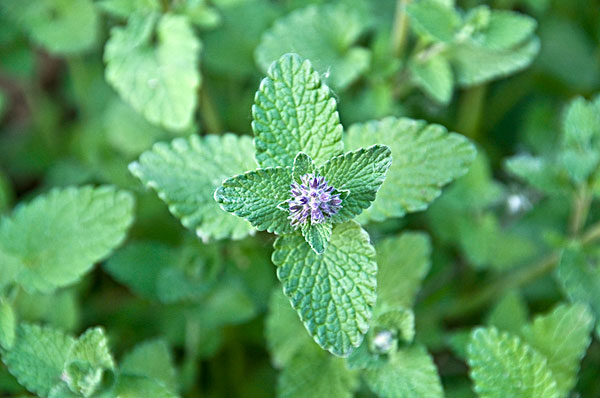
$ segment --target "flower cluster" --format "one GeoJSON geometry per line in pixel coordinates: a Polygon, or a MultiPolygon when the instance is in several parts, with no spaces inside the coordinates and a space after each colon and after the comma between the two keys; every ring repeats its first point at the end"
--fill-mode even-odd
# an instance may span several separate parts
{"type": "Polygon", "coordinates": [[[290,214],[289,218],[291,225],[296,227],[305,223],[310,219],[310,223],[317,224],[322,223],[340,210],[342,201],[338,193],[334,193],[336,188],[329,186],[324,177],[313,174],[306,174],[301,177],[301,183],[292,182],[290,192],[292,198],[288,201],[290,214]]]}

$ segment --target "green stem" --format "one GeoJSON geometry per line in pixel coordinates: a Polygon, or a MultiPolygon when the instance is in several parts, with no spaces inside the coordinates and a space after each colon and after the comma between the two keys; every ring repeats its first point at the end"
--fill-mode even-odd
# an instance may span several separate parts
{"type": "Polygon", "coordinates": [[[214,104],[210,95],[209,95],[206,83],[201,90],[200,107],[202,118],[204,123],[203,130],[208,133],[219,134],[223,132],[222,130],[223,128],[214,104]]]}
{"type": "Polygon", "coordinates": [[[573,205],[572,216],[570,222],[570,232],[572,236],[576,236],[584,225],[588,215],[591,206],[592,196],[589,191],[587,184],[583,184],[575,194],[573,201],[573,205]]]}
{"type": "Polygon", "coordinates": [[[391,37],[391,52],[394,57],[399,57],[401,56],[407,41],[408,29],[408,18],[406,12],[406,7],[410,0],[397,0],[394,21],[391,37]]]}
{"type": "Polygon", "coordinates": [[[477,138],[479,132],[480,122],[486,94],[486,85],[480,85],[469,88],[462,93],[458,107],[457,122],[456,132],[457,131],[473,139],[477,138]]]}

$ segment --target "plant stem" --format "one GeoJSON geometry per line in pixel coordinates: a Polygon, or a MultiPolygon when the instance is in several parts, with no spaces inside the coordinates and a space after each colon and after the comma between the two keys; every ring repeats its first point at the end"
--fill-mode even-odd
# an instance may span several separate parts
{"type": "Polygon", "coordinates": [[[572,236],[576,236],[584,225],[588,215],[592,200],[592,196],[589,191],[587,184],[583,184],[574,195],[573,204],[572,216],[570,222],[570,232],[572,236]]]}
{"type": "Polygon", "coordinates": [[[202,118],[204,123],[203,130],[208,133],[219,134],[223,132],[222,129],[223,128],[214,104],[208,92],[208,88],[206,84],[204,84],[204,87],[202,87],[200,95],[200,107],[202,118]]]}
{"type": "Polygon", "coordinates": [[[486,85],[482,84],[468,89],[462,93],[458,107],[456,131],[457,131],[475,140],[478,136],[482,112],[483,107],[486,94],[486,85]]]}
{"type": "Polygon", "coordinates": [[[407,40],[408,28],[408,20],[406,12],[406,7],[410,0],[397,0],[394,21],[391,37],[391,52],[394,57],[400,57],[404,49],[407,40]]]}

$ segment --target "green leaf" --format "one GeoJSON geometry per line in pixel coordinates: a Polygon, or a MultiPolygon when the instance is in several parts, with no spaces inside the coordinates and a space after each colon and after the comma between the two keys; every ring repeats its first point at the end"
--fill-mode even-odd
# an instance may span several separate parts
{"type": "Polygon", "coordinates": [[[595,314],[596,318],[600,318],[600,268],[597,264],[597,255],[588,255],[575,248],[569,248],[564,251],[561,257],[556,273],[559,282],[567,297],[573,302],[581,302],[589,305],[595,314]]]}
{"type": "Polygon", "coordinates": [[[423,233],[406,232],[400,235],[383,240],[376,245],[378,271],[377,282],[377,305],[387,308],[396,308],[401,307],[412,308],[416,294],[419,290],[422,281],[430,269],[431,263],[430,257],[431,253],[431,244],[428,236],[423,233]]]}
{"type": "Polygon", "coordinates": [[[293,180],[301,184],[301,178],[303,175],[315,173],[316,167],[310,157],[304,153],[300,151],[297,155],[294,160],[292,172],[293,180]]]}
{"type": "Polygon", "coordinates": [[[559,396],[565,397],[576,384],[579,364],[591,342],[591,334],[594,324],[594,318],[586,306],[581,304],[567,305],[558,305],[550,314],[536,317],[532,324],[524,327],[522,333],[525,341],[530,344],[533,348],[546,357],[548,365],[556,381],[559,396]]]}
{"type": "Polygon", "coordinates": [[[350,150],[378,143],[388,145],[391,149],[394,161],[387,174],[386,180],[377,194],[377,198],[371,207],[363,212],[360,221],[372,220],[381,221],[393,217],[400,217],[409,212],[425,210],[430,203],[441,194],[441,187],[466,173],[476,154],[475,148],[466,138],[455,133],[450,133],[442,126],[412,119],[388,117],[380,121],[373,121],[351,126],[345,138],[345,143],[350,150]]]}
{"type": "Polygon", "coordinates": [[[516,335],[520,334],[521,328],[527,323],[528,317],[528,311],[526,303],[518,291],[511,290],[497,303],[489,314],[486,323],[497,328],[502,331],[506,331],[516,335]]]}
{"type": "Polygon", "coordinates": [[[30,391],[43,397],[48,396],[51,388],[60,381],[66,359],[75,339],[51,328],[43,327],[21,323],[17,330],[17,337],[14,345],[8,353],[3,356],[3,360],[11,373],[16,377],[20,384],[30,391]]]}
{"type": "Polygon", "coordinates": [[[10,350],[15,340],[16,326],[16,319],[15,314],[11,305],[4,299],[0,297],[0,347],[6,350],[10,350]]]}
{"type": "Polygon", "coordinates": [[[289,212],[279,204],[290,198],[289,188],[292,181],[292,168],[275,167],[255,170],[225,180],[215,192],[214,197],[224,210],[246,219],[260,231],[264,230],[278,234],[291,233],[293,229],[288,218],[289,212]]]}
{"type": "Polygon", "coordinates": [[[105,75],[108,82],[115,88],[122,98],[153,123],[174,130],[185,130],[192,124],[197,97],[197,92],[201,79],[198,70],[198,64],[201,45],[194,33],[186,17],[169,14],[159,17],[156,13],[142,14],[136,13],[130,17],[127,26],[113,28],[105,48],[104,59],[107,65],[105,75]]]}
{"type": "Polygon", "coordinates": [[[255,135],[256,159],[261,167],[278,166],[292,166],[297,153],[304,152],[318,165],[343,152],[342,129],[336,109],[336,103],[329,88],[321,82],[319,74],[314,70],[310,62],[294,54],[286,54],[271,65],[255,96],[255,103],[252,108],[253,119],[252,126],[255,135]]]}
{"type": "Polygon", "coordinates": [[[481,32],[481,36],[475,38],[481,45],[489,49],[496,50],[506,50],[518,45],[527,39],[532,36],[537,26],[536,20],[526,15],[511,11],[503,10],[492,10],[489,21],[485,29],[481,32]]]}
{"type": "Polygon", "coordinates": [[[306,241],[314,251],[318,254],[323,254],[327,247],[332,233],[332,224],[328,222],[326,223],[315,224],[307,223],[301,226],[301,230],[302,234],[306,241]]]}
{"type": "Polygon", "coordinates": [[[376,276],[377,268],[374,249],[369,242],[369,235],[355,221],[335,225],[328,247],[322,255],[316,254],[305,242],[301,235],[288,235],[280,237],[275,241],[272,261],[277,267],[278,278],[282,281],[284,290],[310,334],[320,346],[337,356],[348,356],[353,348],[359,345],[368,329],[373,307],[375,303],[376,276]]]}
{"type": "Polygon", "coordinates": [[[528,67],[538,53],[540,48],[540,41],[535,37],[510,50],[496,51],[470,43],[465,43],[453,46],[449,52],[455,75],[456,80],[459,85],[465,87],[482,84],[520,71],[528,67]]]}
{"type": "Polygon", "coordinates": [[[85,397],[89,397],[97,391],[102,381],[104,370],[112,370],[115,366],[112,356],[108,347],[108,342],[105,334],[103,328],[91,328],[86,331],[70,348],[65,365],[65,370],[61,377],[67,384],[71,391],[81,394],[85,397]]]}
{"type": "Polygon", "coordinates": [[[161,7],[159,0],[101,0],[96,3],[98,7],[107,13],[113,16],[125,19],[137,12],[159,12],[161,7]]]}
{"type": "Polygon", "coordinates": [[[392,158],[390,148],[384,145],[374,145],[367,148],[363,148],[334,157],[319,168],[318,174],[324,176],[329,185],[340,191],[348,191],[347,195],[342,200],[342,207],[338,213],[332,215],[331,220],[336,223],[345,222],[359,215],[363,210],[368,208],[375,199],[376,195],[380,188],[392,163],[392,158]]]}
{"type": "Polygon", "coordinates": [[[568,177],[557,163],[556,161],[542,157],[535,157],[528,155],[517,155],[506,160],[505,165],[509,172],[531,185],[533,187],[545,193],[554,194],[568,192],[570,186],[568,177]]]}
{"type": "Polygon", "coordinates": [[[47,0],[43,1],[27,0],[20,1],[0,0],[0,10],[20,28],[25,31],[36,44],[41,46],[51,53],[59,55],[66,55],[85,51],[90,49],[95,43],[98,35],[99,25],[99,19],[94,6],[91,0],[47,0]]]}
{"type": "Polygon", "coordinates": [[[442,104],[448,104],[451,99],[454,87],[454,80],[450,63],[446,59],[442,54],[437,54],[429,57],[420,57],[418,56],[410,61],[409,68],[412,78],[417,86],[425,92],[429,97],[442,104]]]}
{"type": "Polygon", "coordinates": [[[440,378],[432,358],[422,346],[417,345],[399,351],[391,355],[387,363],[381,366],[364,370],[364,378],[369,388],[378,396],[384,398],[407,398],[411,397],[428,398],[443,398],[443,392],[440,378]]]}
{"type": "Polygon", "coordinates": [[[544,357],[517,337],[504,332],[500,332],[493,328],[478,328],[473,331],[468,349],[468,362],[471,369],[470,375],[475,385],[474,389],[481,398],[509,397],[514,398],[558,398],[559,396],[556,382],[544,357]]]}
{"type": "Polygon", "coordinates": [[[307,349],[301,351],[295,356],[291,360],[281,373],[278,384],[278,398],[349,398],[353,397],[353,391],[357,388],[358,381],[356,373],[348,370],[343,359],[330,356],[326,353],[315,349],[311,346],[307,349]]]}
{"type": "Polygon", "coordinates": [[[116,190],[109,186],[95,188],[87,186],[80,188],[55,189],[44,195],[38,197],[29,203],[18,206],[10,217],[3,219],[0,223],[0,251],[10,258],[16,269],[15,281],[28,291],[50,292],[56,288],[68,285],[80,279],[97,262],[104,258],[123,241],[127,230],[133,219],[133,198],[128,192],[116,190]]]}
{"type": "Polygon", "coordinates": [[[171,391],[161,382],[155,379],[140,376],[126,375],[124,374],[119,376],[114,389],[113,393],[116,398],[146,398],[150,397],[155,398],[178,398],[177,394],[171,391]]]}
{"type": "Polygon", "coordinates": [[[271,355],[273,363],[276,367],[281,368],[285,367],[295,355],[299,351],[306,347],[311,347],[313,344],[311,339],[307,334],[302,324],[294,310],[290,306],[289,299],[283,294],[282,289],[278,287],[273,290],[269,302],[268,311],[265,323],[265,331],[267,346],[271,355]]]}
{"type": "Polygon", "coordinates": [[[162,340],[151,340],[139,344],[130,352],[126,354],[121,362],[120,370],[122,374],[137,376],[144,376],[161,382],[171,390],[175,391],[177,386],[176,375],[172,357],[167,344],[162,340]]]}
{"type": "Polygon", "coordinates": [[[152,150],[142,154],[137,162],[133,162],[129,167],[130,171],[146,185],[155,189],[162,200],[167,203],[172,214],[179,218],[184,226],[192,230],[204,240],[229,238],[240,239],[254,231],[250,224],[222,210],[214,199],[214,192],[224,179],[256,167],[252,158],[253,148],[249,137],[225,134],[220,136],[210,135],[201,138],[193,134],[187,139],[177,138],[169,144],[161,143],[155,144],[152,150]]]}
{"type": "Polygon", "coordinates": [[[410,3],[405,10],[410,19],[411,27],[420,35],[436,41],[447,42],[453,41],[455,34],[460,23],[460,16],[453,8],[445,5],[436,0],[421,0],[410,3]]]}
{"type": "Polygon", "coordinates": [[[370,54],[367,49],[354,45],[359,38],[367,29],[371,25],[370,16],[347,4],[340,3],[333,5],[310,6],[297,10],[286,16],[277,20],[275,24],[271,29],[264,33],[255,53],[256,60],[263,70],[267,70],[270,64],[289,51],[294,51],[304,58],[312,60],[317,71],[329,75],[329,80],[335,89],[343,90],[368,69],[370,61],[370,54]]]}

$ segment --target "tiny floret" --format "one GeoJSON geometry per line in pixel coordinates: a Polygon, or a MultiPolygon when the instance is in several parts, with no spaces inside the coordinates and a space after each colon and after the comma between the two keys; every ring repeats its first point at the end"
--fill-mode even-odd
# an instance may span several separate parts
{"type": "Polygon", "coordinates": [[[290,189],[291,197],[288,201],[290,214],[289,217],[291,225],[295,227],[302,225],[309,221],[313,224],[323,223],[329,218],[340,210],[343,202],[333,186],[329,186],[324,177],[313,174],[306,174],[301,177],[301,183],[293,182],[290,189]]]}

